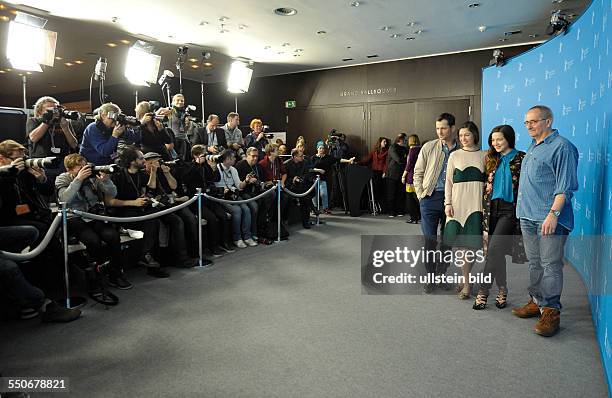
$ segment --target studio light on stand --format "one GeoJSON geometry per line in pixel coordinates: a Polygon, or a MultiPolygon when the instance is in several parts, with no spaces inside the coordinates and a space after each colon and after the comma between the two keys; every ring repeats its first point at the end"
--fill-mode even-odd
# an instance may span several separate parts
{"type": "MultiPolygon", "coordinates": [[[[244,93],[248,92],[253,71],[248,64],[243,61],[236,60],[231,64],[230,71],[228,79],[227,87],[227,91],[231,93],[238,94],[244,93]]],[[[238,112],[237,108],[237,97],[235,97],[235,111],[238,112]]]]}
{"type": "MultiPolygon", "coordinates": [[[[156,82],[161,59],[158,55],[152,54],[153,46],[143,41],[138,41],[129,49],[125,68],[124,75],[130,83],[136,86],[144,86],[149,87],[151,83],[155,83],[156,82]]],[[[138,93],[136,88],[135,96],[137,100],[138,93]]]]}
{"type": "Polygon", "coordinates": [[[546,30],[546,34],[551,35],[551,36],[559,33],[560,32],[566,33],[568,27],[569,27],[570,23],[565,17],[566,15],[560,10],[555,10],[552,14],[550,23],[546,30]]]}
{"type": "Polygon", "coordinates": [[[500,67],[504,65],[505,63],[505,58],[503,53],[501,49],[497,49],[493,51],[493,58],[490,60],[489,65],[495,65],[496,67],[500,67]]]}
{"type": "MultiPolygon", "coordinates": [[[[21,12],[16,12],[14,20],[9,23],[7,44],[6,51],[6,57],[9,61],[13,69],[28,71],[42,72],[41,65],[54,66],[55,52],[57,37],[57,33],[43,29],[47,22],[45,19],[21,12]]],[[[26,91],[26,76],[22,75],[24,108],[27,108],[26,91]]]]}
{"type": "Polygon", "coordinates": [[[99,90],[98,97],[100,104],[106,103],[106,95],[104,89],[104,83],[106,74],[107,66],[107,60],[104,56],[100,56],[97,61],[92,75],[90,78],[90,86],[89,97],[90,105],[93,109],[92,94],[93,81],[99,81],[99,90]]]}
{"type": "Polygon", "coordinates": [[[183,93],[182,88],[182,71],[186,58],[187,58],[188,48],[187,46],[182,46],[177,48],[177,53],[178,59],[177,57],[176,67],[179,73],[179,91],[181,94],[183,93]]]}

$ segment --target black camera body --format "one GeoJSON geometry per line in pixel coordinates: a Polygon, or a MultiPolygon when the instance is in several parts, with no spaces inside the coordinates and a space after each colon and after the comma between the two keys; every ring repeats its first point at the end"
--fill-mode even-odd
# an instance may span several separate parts
{"type": "Polygon", "coordinates": [[[57,105],[52,108],[48,109],[43,113],[42,118],[45,121],[59,120],[59,119],[63,118],[71,120],[77,120],[80,116],[79,112],[75,111],[67,111],[63,106],[57,105]]]}
{"type": "Polygon", "coordinates": [[[120,125],[129,126],[135,127],[140,125],[141,124],[139,120],[135,117],[132,116],[128,116],[122,113],[118,113],[115,118],[116,122],[120,125]]]}

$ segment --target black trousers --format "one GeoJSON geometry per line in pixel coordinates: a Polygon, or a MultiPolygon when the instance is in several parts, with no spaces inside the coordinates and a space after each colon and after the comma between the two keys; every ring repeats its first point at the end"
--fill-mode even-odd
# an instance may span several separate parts
{"type": "MultiPolygon", "coordinates": [[[[517,222],[515,215],[514,205],[501,199],[496,199],[491,202],[491,207],[489,227],[487,256],[483,274],[484,276],[491,275],[498,287],[503,288],[507,287],[506,264],[506,255],[511,254],[511,250],[513,243],[515,227],[517,222]]],[[[487,295],[492,285],[492,280],[491,283],[481,283],[480,290],[487,295]]]]}
{"type": "Polygon", "coordinates": [[[420,211],[420,205],[417,197],[415,192],[406,192],[406,205],[408,213],[412,220],[420,220],[421,216],[420,211]]]}
{"type": "MultiPolygon", "coordinates": [[[[302,223],[307,223],[310,218],[310,211],[312,204],[312,197],[314,196],[314,192],[304,197],[298,198],[300,209],[302,223]]],[[[288,189],[294,193],[299,194],[306,192],[310,187],[312,185],[305,183],[299,184],[289,186],[288,189]]]]}
{"type": "Polygon", "coordinates": [[[187,162],[191,161],[191,144],[187,139],[177,138],[176,137],[174,145],[174,149],[177,153],[179,159],[187,162]]]}
{"type": "Polygon", "coordinates": [[[405,185],[399,180],[387,178],[387,189],[386,193],[387,197],[387,209],[389,214],[392,215],[404,214],[406,206],[405,199],[406,198],[405,191],[405,185]]]}
{"type": "MultiPolygon", "coordinates": [[[[142,231],[144,234],[142,241],[143,246],[142,249],[142,254],[152,253],[158,245],[160,223],[160,219],[152,219],[144,221],[124,224],[126,228],[142,231]]],[[[142,216],[148,213],[139,208],[117,208],[113,212],[112,216],[123,217],[129,217],[142,216]]]]}
{"type": "Polygon", "coordinates": [[[184,261],[189,257],[187,249],[186,238],[185,240],[187,230],[191,229],[191,233],[197,237],[197,219],[194,219],[192,215],[184,218],[187,220],[193,220],[193,223],[187,221],[191,224],[187,229],[184,220],[178,213],[183,212],[180,209],[178,212],[167,214],[158,218],[169,228],[170,243],[170,247],[177,261],[184,261]]]}
{"type": "MultiPolygon", "coordinates": [[[[211,250],[218,247],[220,244],[220,236],[221,226],[220,226],[222,222],[209,207],[208,205],[203,202],[201,206],[202,212],[202,218],[206,221],[206,225],[203,229],[203,247],[207,248],[211,250]]],[[[197,203],[194,209],[193,207],[193,211],[196,216],[197,221],[197,203]]]]}
{"type": "Polygon", "coordinates": [[[382,176],[383,172],[379,171],[373,170],[372,180],[374,195],[375,202],[380,206],[381,212],[386,212],[387,202],[386,204],[385,189],[385,185],[384,180],[382,176]]]}
{"type": "Polygon", "coordinates": [[[111,264],[115,269],[122,269],[120,234],[114,225],[97,220],[86,222],[80,218],[72,218],[68,220],[68,232],[75,237],[86,246],[90,259],[99,263],[107,259],[107,253],[111,260],[111,264]],[[103,242],[107,245],[104,247],[103,242]]]}

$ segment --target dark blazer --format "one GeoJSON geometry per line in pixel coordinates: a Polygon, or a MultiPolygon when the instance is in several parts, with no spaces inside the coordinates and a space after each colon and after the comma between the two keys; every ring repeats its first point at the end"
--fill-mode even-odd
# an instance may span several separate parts
{"type": "Polygon", "coordinates": [[[386,177],[391,179],[400,180],[406,165],[407,154],[408,152],[407,148],[403,146],[396,144],[392,144],[388,152],[388,160],[386,173],[386,177]]]}
{"type": "MultiPolygon", "coordinates": [[[[206,126],[199,128],[195,131],[193,139],[193,145],[201,144],[208,147],[208,136],[206,126]]],[[[225,131],[220,128],[215,128],[214,133],[216,134],[218,146],[220,150],[227,148],[227,142],[225,136],[225,131]]]]}

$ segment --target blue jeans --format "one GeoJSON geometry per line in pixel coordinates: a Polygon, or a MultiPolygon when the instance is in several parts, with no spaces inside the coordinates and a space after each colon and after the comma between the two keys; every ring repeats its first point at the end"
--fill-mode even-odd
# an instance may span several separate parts
{"type": "Polygon", "coordinates": [[[246,240],[252,238],[251,231],[251,212],[248,205],[243,203],[244,204],[224,204],[225,208],[232,214],[232,223],[233,241],[246,240]]]}
{"type": "Polygon", "coordinates": [[[554,308],[560,311],[562,307],[560,302],[560,298],[563,286],[563,263],[564,247],[569,231],[557,223],[557,227],[553,235],[541,236],[542,221],[532,221],[525,219],[520,219],[525,251],[529,262],[530,282],[528,289],[530,295],[540,308],[545,307],[554,308]]]}
{"type": "MultiPolygon", "coordinates": [[[[442,235],[446,218],[444,210],[444,191],[435,191],[430,195],[420,200],[421,222],[421,226],[422,232],[425,237],[425,250],[435,250],[437,247],[437,241],[438,229],[442,235]]],[[[427,273],[433,273],[444,274],[448,268],[449,264],[442,262],[438,264],[431,261],[425,264],[427,273]]],[[[439,250],[445,250],[445,246],[441,246],[439,250]]]]}
{"type": "MultiPolygon", "coordinates": [[[[320,180],[320,194],[321,198],[320,207],[321,209],[325,209],[329,208],[328,197],[327,185],[326,181],[322,180],[320,180]]],[[[316,193],[312,200],[313,204],[316,209],[317,202],[316,193]]]]}

